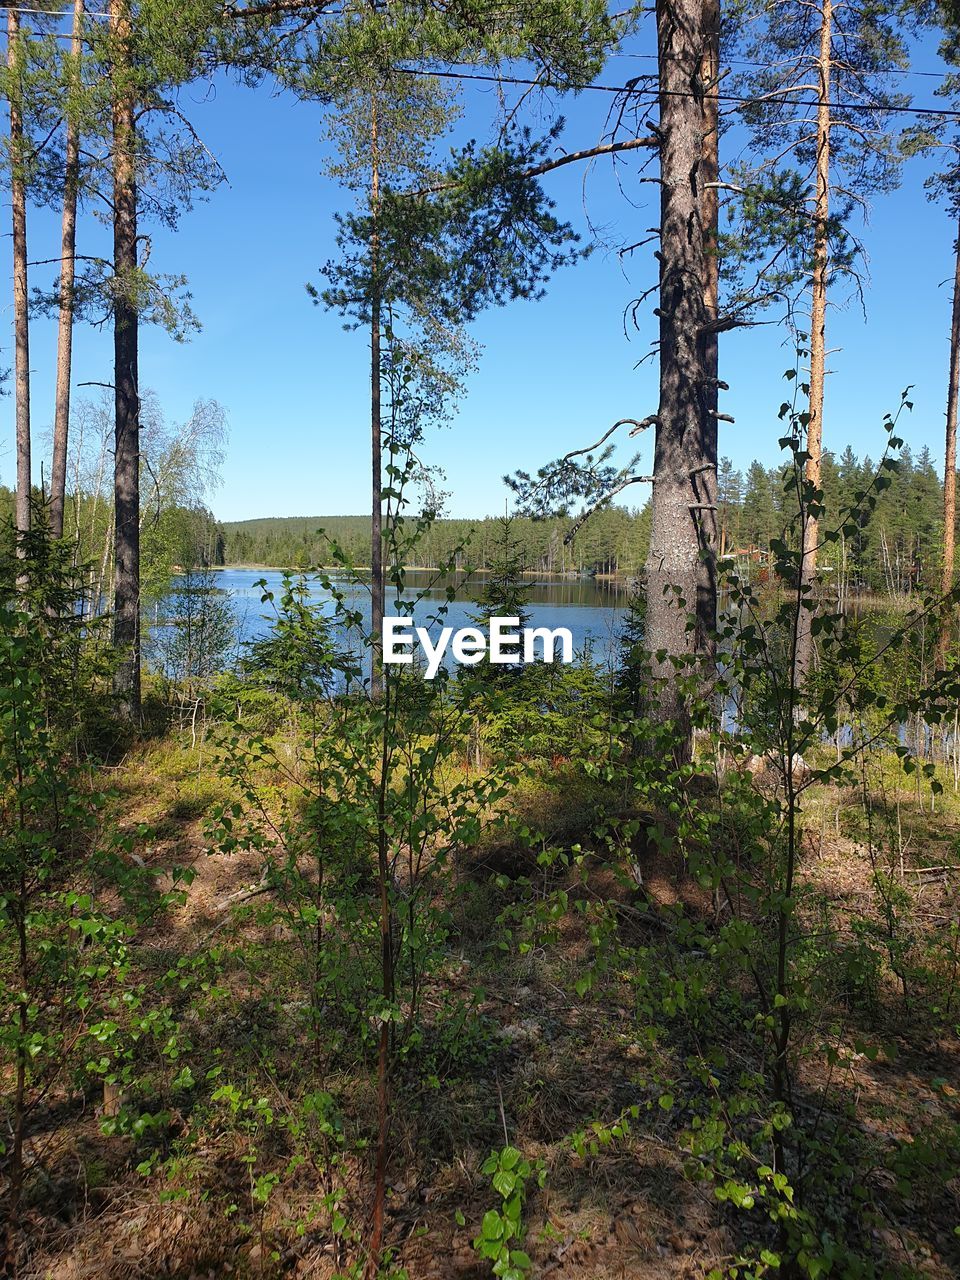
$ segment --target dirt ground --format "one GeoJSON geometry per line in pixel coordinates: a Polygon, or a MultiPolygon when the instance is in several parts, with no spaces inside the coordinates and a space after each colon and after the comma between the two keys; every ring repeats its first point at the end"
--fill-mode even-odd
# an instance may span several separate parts
{"type": "MultiPolygon", "coordinates": [[[[734,1261],[743,1226],[735,1211],[717,1201],[712,1184],[686,1177],[672,1117],[650,1104],[656,1095],[644,1078],[648,1051],[632,1009],[617,1002],[615,982],[593,999],[578,998],[546,949],[523,962],[483,965],[484,998],[476,1011],[497,1029],[498,1053],[473,1079],[439,1080],[434,1100],[416,1114],[402,1103],[394,1123],[387,1228],[393,1263],[413,1280],[481,1280],[492,1273],[470,1245],[493,1194],[479,1167],[492,1148],[508,1141],[547,1170],[543,1189],[532,1189],[525,1210],[533,1277],[650,1280],[703,1276],[734,1261]],[[569,1134],[596,1119],[611,1121],[634,1105],[642,1110],[630,1133],[593,1154],[575,1155],[569,1134]]],[[[218,1149],[206,1131],[193,1155],[193,1192],[174,1195],[163,1176],[137,1174],[135,1141],[101,1133],[103,1098],[65,1093],[50,1097],[34,1124],[26,1156],[33,1169],[25,1219],[33,1247],[22,1275],[33,1280],[198,1280],[237,1276],[333,1277],[344,1272],[324,1221],[309,1219],[323,1182],[307,1166],[281,1184],[255,1232],[234,1230],[223,1204],[243,1188],[242,1157],[226,1137],[218,1149]],[[205,1181],[214,1194],[196,1194],[205,1181]]],[[[839,1066],[812,1051],[801,1063],[796,1085],[828,1111],[853,1100],[860,1136],[878,1146],[954,1132],[960,1123],[960,1038],[912,1025],[893,982],[879,1003],[890,1012],[887,1025],[874,1029],[897,1054],[864,1052],[854,1008],[841,1030],[839,1066]]],[[[149,753],[129,763],[118,780],[127,821],[152,823],[156,835],[138,856],[148,868],[193,867],[185,907],[140,942],[186,952],[200,940],[220,939],[236,902],[251,899],[261,890],[256,856],[210,853],[203,828],[212,797],[199,786],[204,760],[170,776],[159,776],[149,753]]],[[[886,1226],[875,1216],[866,1227],[893,1274],[947,1280],[960,1274],[960,1168],[905,1204],[894,1172],[879,1165],[870,1173],[875,1197],[889,1200],[886,1226]]],[[[871,877],[875,857],[868,842],[844,831],[842,797],[825,796],[807,826],[803,872],[850,922],[877,916],[871,877]]],[[[960,877],[952,850],[960,834],[960,819],[924,819],[903,855],[901,890],[910,898],[919,928],[956,920],[960,877]]],[[[718,903],[662,854],[647,853],[641,868],[642,892],[653,909],[683,903],[697,914],[716,912],[718,903]]],[[[351,1155],[337,1171],[358,1221],[365,1214],[369,1169],[363,1156],[351,1155]]],[[[445,990],[468,994],[478,981],[474,962],[463,949],[444,975],[445,990]]],[[[630,907],[630,891],[608,873],[597,871],[588,891],[630,907]]],[[[570,919],[557,950],[574,967],[585,944],[582,924],[570,919]]],[[[646,945],[657,946],[657,931],[644,924],[646,945]]],[[[171,1125],[186,1131],[188,1119],[174,1114],[171,1125]]],[[[355,1101],[371,1086],[355,1081],[355,1101]]],[[[478,877],[483,869],[472,864],[461,873],[478,877]]]]}

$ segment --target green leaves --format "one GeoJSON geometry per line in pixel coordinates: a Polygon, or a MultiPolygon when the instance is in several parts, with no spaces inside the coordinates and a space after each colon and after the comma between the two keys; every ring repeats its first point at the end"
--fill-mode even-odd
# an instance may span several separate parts
{"type": "Polygon", "coordinates": [[[500,1242],[503,1238],[505,1231],[505,1222],[499,1211],[491,1209],[485,1213],[481,1227],[481,1237],[484,1242],[500,1242]]]}
{"type": "Polygon", "coordinates": [[[528,1253],[511,1245],[512,1240],[522,1241],[525,1231],[522,1222],[522,1210],[529,1179],[535,1175],[539,1186],[544,1186],[545,1170],[542,1162],[532,1163],[523,1157],[519,1150],[509,1145],[498,1151],[493,1151],[481,1167],[481,1171],[492,1179],[492,1185],[504,1201],[499,1208],[488,1210],[482,1220],[480,1234],[473,1242],[473,1247],[481,1256],[494,1262],[493,1274],[505,1280],[523,1280],[533,1265],[528,1253]]]}

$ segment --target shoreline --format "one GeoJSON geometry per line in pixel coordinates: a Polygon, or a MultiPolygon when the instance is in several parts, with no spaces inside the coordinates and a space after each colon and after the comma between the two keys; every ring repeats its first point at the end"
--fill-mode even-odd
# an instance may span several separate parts
{"type": "MultiPolygon", "coordinates": [[[[625,591],[640,590],[643,574],[639,571],[617,574],[599,573],[557,572],[526,570],[520,576],[531,582],[567,583],[582,582],[625,591]]],[[[908,610],[919,595],[885,594],[869,590],[844,592],[844,605],[856,604],[860,607],[887,608],[902,612],[908,610]]],[[[319,573],[336,574],[344,572],[344,566],[311,566],[303,569],[292,566],[245,562],[232,564],[208,566],[215,572],[234,570],[315,574],[319,573]]],[[[448,578],[463,575],[465,580],[488,577],[492,571],[486,567],[468,571],[461,569],[445,574],[448,578]]],[[[404,565],[404,572],[417,573],[442,573],[436,566],[404,565]]],[[[354,572],[364,575],[370,575],[370,566],[352,566],[354,572]]],[[[837,604],[825,591],[820,597],[821,604],[837,604]]]]}
{"type": "MultiPolygon", "coordinates": [[[[344,566],[312,566],[304,568],[282,565],[243,562],[208,566],[214,572],[238,570],[303,573],[344,573],[344,566]]],[[[632,580],[632,576],[618,577],[614,575],[593,575],[585,573],[524,570],[520,576],[534,580],[579,581],[618,583],[626,585],[632,580]]],[[[477,568],[468,571],[464,569],[453,570],[447,576],[462,574],[468,577],[487,576],[493,571],[487,568],[477,568]]],[[[438,567],[426,565],[403,565],[404,572],[429,573],[442,573],[438,567]]],[[[369,575],[371,571],[370,566],[354,565],[351,571],[369,575]]]]}

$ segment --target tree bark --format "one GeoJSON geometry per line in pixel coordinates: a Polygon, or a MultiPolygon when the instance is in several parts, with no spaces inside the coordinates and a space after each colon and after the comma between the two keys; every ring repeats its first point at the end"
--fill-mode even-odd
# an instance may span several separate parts
{"type": "MultiPolygon", "coordinates": [[[[953,589],[955,560],[956,492],[957,459],[956,454],[958,399],[960,392],[960,218],[958,218],[957,238],[955,246],[955,275],[952,308],[945,440],[943,557],[941,583],[941,593],[945,596],[953,589]]],[[[941,615],[936,656],[936,667],[944,668],[949,654],[952,628],[956,612],[954,606],[945,606],[941,615]]]]}
{"type": "MultiPolygon", "coordinates": [[[[50,533],[53,538],[62,538],[63,531],[72,367],[77,200],[79,183],[79,129],[76,117],[76,100],[68,101],[65,148],[64,192],[61,239],[61,258],[57,365],[50,504],[50,533]]],[[[82,48],[84,0],[74,0],[69,70],[69,98],[75,99],[82,48]]]]}
{"type": "Polygon", "coordinates": [[[31,423],[26,201],[25,155],[22,107],[22,52],[20,48],[20,16],[18,10],[7,8],[8,66],[11,82],[9,103],[13,268],[16,465],[15,521],[18,555],[25,555],[24,538],[31,529],[31,423]]]}
{"type": "MultiPolygon", "coordinates": [[[[700,597],[702,608],[699,624],[704,638],[717,630],[716,556],[719,543],[718,516],[719,347],[719,335],[716,327],[719,315],[719,115],[718,89],[721,17],[719,0],[702,0],[702,32],[703,50],[698,78],[704,90],[703,107],[704,116],[700,178],[705,255],[704,274],[704,308],[707,327],[704,337],[703,366],[704,423],[703,432],[705,461],[713,469],[704,472],[704,491],[709,491],[715,510],[701,512],[701,530],[709,528],[711,537],[708,566],[712,575],[712,588],[700,597]]],[[[713,658],[713,641],[704,641],[713,658]]]]}
{"type": "MultiPolygon", "coordinates": [[[[702,26],[703,50],[698,78],[704,87],[704,120],[701,174],[703,222],[705,247],[704,306],[708,323],[716,324],[719,304],[719,196],[717,184],[719,180],[719,103],[717,98],[720,55],[720,26],[721,20],[719,0],[703,0],[702,26]]],[[[708,414],[716,425],[719,406],[719,340],[716,328],[706,334],[704,346],[705,399],[708,414]]]]}
{"type": "Polygon", "coordinates": [[[130,0],[110,0],[116,50],[113,71],[113,194],[114,270],[115,504],[113,641],[119,659],[113,681],[119,716],[129,721],[140,720],[140,590],[139,463],[138,322],[136,294],[137,260],[137,213],[135,101],[129,81],[128,44],[130,36],[130,0]]]}
{"type": "Polygon", "coordinates": [[[689,714],[678,686],[673,659],[701,659],[709,669],[716,614],[716,418],[710,413],[717,386],[709,364],[714,336],[706,311],[711,279],[707,248],[710,233],[704,185],[711,168],[704,164],[709,117],[700,72],[705,53],[703,0],[658,0],[656,8],[660,78],[661,191],[659,304],[660,392],[655,444],[651,539],[647,565],[647,645],[652,655],[653,714],[677,724],[677,759],[688,758],[692,747],[689,714]],[[687,627],[688,615],[694,615],[695,626],[687,627]]]}
{"type": "Polygon", "coordinates": [[[371,413],[371,629],[372,642],[371,696],[379,697],[383,690],[382,639],[385,593],[383,554],[382,503],[381,318],[381,302],[379,280],[379,239],[377,222],[380,198],[378,116],[376,94],[371,99],[371,208],[373,221],[370,247],[371,289],[371,365],[370,369],[371,413]]]}
{"type": "MultiPolygon", "coordinates": [[[[829,265],[828,227],[830,187],[830,160],[832,40],[833,0],[822,0],[819,57],[818,61],[819,93],[817,120],[816,192],[813,216],[814,246],[811,299],[810,368],[807,435],[804,479],[807,485],[820,489],[825,375],[827,281],[829,265]]],[[[809,510],[805,500],[802,504],[802,541],[800,571],[802,599],[797,629],[795,679],[800,689],[807,682],[813,666],[813,594],[817,563],[819,524],[817,514],[809,510]]]]}

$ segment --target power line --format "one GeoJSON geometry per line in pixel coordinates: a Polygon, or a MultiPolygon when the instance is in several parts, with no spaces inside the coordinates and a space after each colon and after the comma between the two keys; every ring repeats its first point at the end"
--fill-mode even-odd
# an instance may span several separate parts
{"type": "MultiPolygon", "coordinates": [[[[912,76],[941,79],[948,79],[957,72],[920,70],[912,68],[888,68],[877,75],[889,75],[912,76]]],[[[621,52],[613,56],[618,59],[658,61],[659,55],[651,53],[631,53],[621,52]]],[[[724,64],[734,67],[764,68],[767,64],[757,61],[745,59],[727,59],[724,64]]]]}
{"type": "MultiPolygon", "coordinates": [[[[691,99],[710,96],[717,101],[753,106],[776,103],[777,99],[775,93],[758,98],[749,96],[720,93],[699,95],[691,91],[636,87],[639,79],[651,80],[656,78],[652,75],[637,78],[621,86],[590,84],[570,88],[568,92],[601,92],[613,95],[648,95],[651,101],[663,96],[691,99]]],[[[902,104],[872,104],[860,102],[830,102],[831,108],[836,111],[867,112],[885,114],[925,116],[943,120],[960,120],[960,109],[919,107],[902,104]]],[[[539,79],[434,70],[419,70],[400,66],[397,71],[407,75],[493,83],[523,87],[557,88],[539,79]]],[[[817,98],[811,101],[795,101],[797,107],[814,108],[821,104],[817,98]]]]}
{"type": "MultiPolygon", "coordinates": [[[[960,119],[960,110],[887,104],[843,103],[830,103],[836,111],[857,111],[934,117],[940,119],[960,119]]],[[[418,70],[402,67],[397,70],[409,75],[504,84],[522,87],[552,87],[538,79],[435,70],[418,70]]],[[[636,88],[638,81],[632,80],[622,86],[594,84],[578,86],[573,92],[593,91],[617,95],[626,94],[694,98],[698,96],[691,91],[636,88]]],[[[5,10],[48,17],[70,18],[73,11],[53,11],[3,4],[5,10]]],[[[881,73],[945,79],[956,73],[893,68],[881,73]]],[[[709,95],[717,101],[747,105],[758,105],[758,99],[749,96],[718,93],[709,95]]],[[[658,55],[631,53],[616,56],[640,60],[658,61],[658,55]]],[[[761,68],[766,64],[740,59],[729,64],[761,68]]],[[[86,10],[84,16],[109,20],[110,13],[86,10]]],[[[798,106],[815,107],[821,104],[818,99],[810,102],[797,102],[798,106]]],[[[766,102],[776,102],[775,93],[763,96],[766,102]]],[[[638,79],[656,79],[655,73],[638,79]]]]}
{"type": "MultiPolygon", "coordinates": [[[[3,11],[11,11],[23,14],[29,14],[55,18],[73,18],[73,11],[56,11],[10,5],[2,5],[3,11]]],[[[109,13],[84,10],[84,17],[106,19],[110,17],[109,13]]]]}

